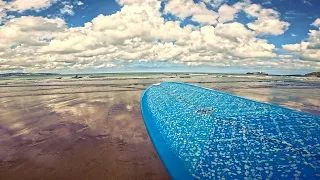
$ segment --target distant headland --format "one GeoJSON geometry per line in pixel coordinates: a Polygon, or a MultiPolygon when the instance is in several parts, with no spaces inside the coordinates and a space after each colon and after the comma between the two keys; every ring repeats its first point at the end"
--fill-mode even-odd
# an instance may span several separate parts
{"type": "Polygon", "coordinates": [[[313,77],[320,77],[320,72],[311,72],[313,73],[309,73],[304,76],[313,77]]]}
{"type": "Polygon", "coordinates": [[[259,75],[268,75],[268,73],[260,71],[258,72],[248,72],[245,74],[259,75]]]}
{"type": "MultiPolygon", "coordinates": [[[[311,72],[313,73],[304,74],[306,75],[299,74],[283,75],[284,76],[290,76],[305,77],[320,77],[320,72],[311,72]]],[[[248,72],[245,74],[252,75],[268,75],[268,73],[260,71],[258,72],[248,72]]]]}

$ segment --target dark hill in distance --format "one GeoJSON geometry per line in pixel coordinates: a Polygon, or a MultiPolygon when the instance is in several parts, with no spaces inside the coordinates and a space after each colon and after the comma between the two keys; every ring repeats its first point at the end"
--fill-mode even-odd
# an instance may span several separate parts
{"type": "Polygon", "coordinates": [[[311,72],[313,73],[309,73],[304,76],[315,77],[320,77],[320,72],[311,72]]]}
{"type": "Polygon", "coordinates": [[[268,75],[268,73],[260,71],[258,72],[248,72],[245,74],[252,75],[268,75]]]}

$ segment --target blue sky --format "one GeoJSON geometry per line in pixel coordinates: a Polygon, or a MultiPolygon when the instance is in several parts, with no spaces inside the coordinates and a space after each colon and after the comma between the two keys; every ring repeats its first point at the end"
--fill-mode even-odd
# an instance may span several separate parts
{"type": "Polygon", "coordinates": [[[93,72],[152,72],[157,71],[230,72],[244,73],[248,71],[258,71],[262,70],[278,74],[288,74],[303,73],[320,70],[320,1],[314,0],[246,0],[242,1],[230,0],[152,0],[148,1],[138,0],[76,0],[72,1],[56,0],[0,0],[0,72],[59,72],[64,73],[93,72]]]}

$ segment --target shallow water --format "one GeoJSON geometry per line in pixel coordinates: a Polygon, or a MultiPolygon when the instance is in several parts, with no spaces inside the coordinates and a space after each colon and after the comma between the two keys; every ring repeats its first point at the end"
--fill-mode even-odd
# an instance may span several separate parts
{"type": "Polygon", "coordinates": [[[101,74],[99,75],[82,75],[83,79],[72,79],[68,74],[57,80],[55,76],[37,77],[0,78],[0,179],[56,179],[60,178],[69,179],[104,179],[112,177],[116,179],[167,179],[168,176],[154,150],[141,118],[139,106],[140,96],[144,89],[149,85],[163,81],[177,81],[190,83],[227,92],[252,99],[279,105],[298,110],[320,115],[320,80],[316,78],[268,76],[227,75],[217,74],[207,75],[169,74],[101,74]]]}

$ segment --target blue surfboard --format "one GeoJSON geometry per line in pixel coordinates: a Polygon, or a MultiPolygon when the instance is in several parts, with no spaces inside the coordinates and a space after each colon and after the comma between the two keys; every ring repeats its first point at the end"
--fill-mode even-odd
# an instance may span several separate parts
{"type": "Polygon", "coordinates": [[[141,98],[141,112],[148,132],[154,146],[161,160],[172,179],[291,179],[320,179],[320,117],[305,113],[277,106],[251,100],[225,93],[201,87],[182,83],[164,82],[152,86],[145,90],[141,98]]]}

